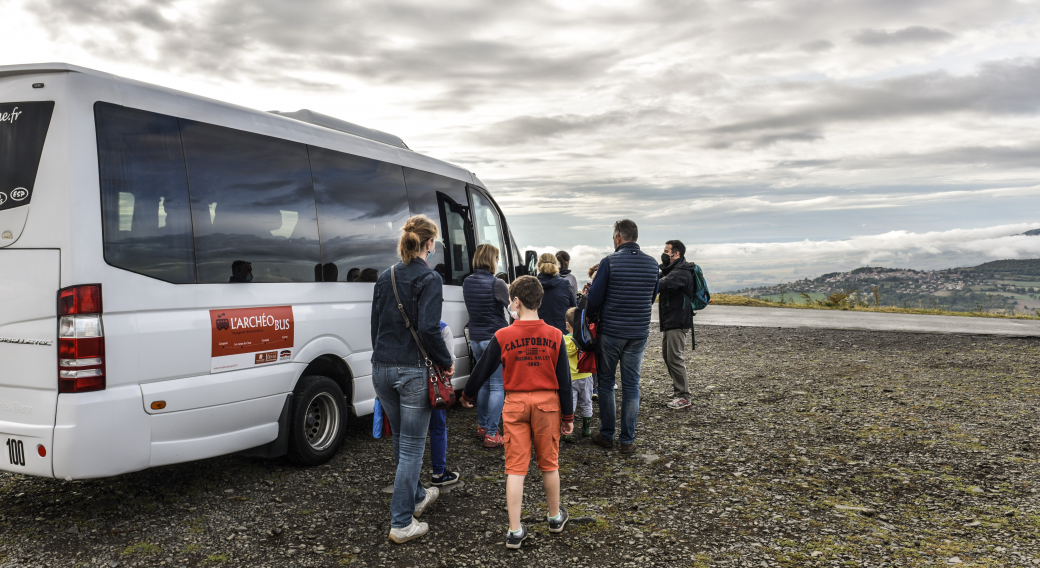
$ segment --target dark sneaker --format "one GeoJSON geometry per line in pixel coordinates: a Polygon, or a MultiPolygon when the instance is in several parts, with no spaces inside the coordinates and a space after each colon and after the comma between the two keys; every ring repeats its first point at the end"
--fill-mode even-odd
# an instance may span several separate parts
{"type": "Polygon", "coordinates": [[[667,406],[671,409],[680,409],[692,407],[692,403],[685,398],[677,397],[670,402],[667,406]]]}
{"type": "Polygon", "coordinates": [[[525,526],[521,523],[520,533],[515,534],[507,529],[507,534],[506,547],[510,549],[518,549],[521,547],[521,543],[528,537],[528,532],[525,526]]]}
{"type": "Polygon", "coordinates": [[[634,442],[630,444],[623,444],[625,443],[620,444],[619,452],[622,454],[628,455],[636,453],[636,446],[634,442]]]}
{"type": "Polygon", "coordinates": [[[606,440],[599,431],[592,433],[591,440],[596,444],[604,448],[608,449],[612,449],[614,446],[614,440],[606,440]]]}
{"type": "Polygon", "coordinates": [[[438,487],[454,484],[459,481],[460,475],[458,472],[454,472],[446,471],[445,473],[439,476],[435,475],[431,477],[431,484],[438,487]]]}
{"type": "Polygon", "coordinates": [[[553,519],[547,517],[549,525],[549,531],[553,533],[558,533],[562,532],[569,518],[569,514],[561,505],[559,509],[560,518],[554,521],[553,519]]]}

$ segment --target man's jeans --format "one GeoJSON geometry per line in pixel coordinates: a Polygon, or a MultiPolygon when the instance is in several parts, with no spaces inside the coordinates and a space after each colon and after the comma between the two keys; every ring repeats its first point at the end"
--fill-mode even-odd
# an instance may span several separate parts
{"type": "Polygon", "coordinates": [[[427,388],[427,370],[420,367],[389,367],[373,364],[373,386],[391,426],[393,434],[393,447],[396,470],[391,506],[391,528],[404,528],[411,524],[416,504],[425,498],[426,491],[420,481],[420,476],[431,412],[427,388]]]}
{"type": "Polygon", "coordinates": [[[620,368],[622,392],[621,415],[621,429],[619,439],[620,444],[632,444],[635,440],[635,433],[640,397],[640,370],[647,339],[622,339],[601,334],[598,338],[599,348],[597,359],[598,391],[600,416],[600,432],[604,439],[611,440],[615,439],[616,419],[615,396],[615,379],[619,362],[620,368]]]}
{"type": "MultiPolygon", "coordinates": [[[[493,437],[498,433],[498,427],[501,416],[505,395],[503,385],[502,365],[499,365],[497,369],[482,386],[477,396],[478,420],[478,427],[487,429],[486,435],[493,437]]],[[[488,347],[490,340],[484,341],[469,341],[474,358],[478,361],[488,347]]]]}

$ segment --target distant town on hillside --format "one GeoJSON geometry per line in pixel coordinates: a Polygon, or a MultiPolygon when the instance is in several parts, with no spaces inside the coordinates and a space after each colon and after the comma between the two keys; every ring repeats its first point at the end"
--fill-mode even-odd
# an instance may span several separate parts
{"type": "Polygon", "coordinates": [[[1040,309],[1040,259],[992,261],[978,266],[929,271],[878,267],[863,267],[847,272],[834,272],[814,278],[768,286],[742,289],[730,293],[774,301],[803,303],[824,300],[835,294],[845,294],[861,305],[871,305],[968,311],[1035,313],[1040,309]]]}

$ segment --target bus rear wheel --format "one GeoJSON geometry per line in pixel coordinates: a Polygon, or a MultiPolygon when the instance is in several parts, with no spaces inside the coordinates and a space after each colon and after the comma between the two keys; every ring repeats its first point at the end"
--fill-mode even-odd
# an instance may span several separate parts
{"type": "Polygon", "coordinates": [[[342,390],[333,380],[322,376],[308,376],[301,378],[294,394],[290,422],[289,444],[287,457],[293,462],[301,465],[314,466],[327,462],[335,455],[342,443],[345,434],[346,412],[346,403],[342,390]]]}

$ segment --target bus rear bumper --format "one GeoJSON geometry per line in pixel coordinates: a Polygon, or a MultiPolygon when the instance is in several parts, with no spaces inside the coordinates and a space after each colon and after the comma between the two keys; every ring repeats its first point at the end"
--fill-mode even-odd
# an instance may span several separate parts
{"type": "Polygon", "coordinates": [[[53,451],[52,443],[53,431],[53,426],[28,425],[14,422],[0,421],[0,450],[0,471],[45,477],[53,477],[52,467],[53,451]]]}
{"type": "Polygon", "coordinates": [[[53,477],[65,479],[81,479],[111,476],[147,468],[150,464],[151,425],[143,408],[143,400],[140,386],[134,385],[107,389],[103,391],[58,395],[54,441],[53,477]]]}

